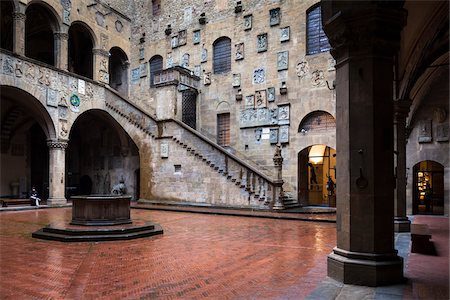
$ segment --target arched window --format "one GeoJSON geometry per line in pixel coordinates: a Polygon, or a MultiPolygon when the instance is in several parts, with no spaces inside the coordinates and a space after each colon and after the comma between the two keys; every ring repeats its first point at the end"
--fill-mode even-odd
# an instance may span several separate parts
{"type": "Polygon", "coordinates": [[[214,42],[213,47],[213,66],[214,74],[226,73],[231,70],[231,40],[227,37],[221,37],[214,42]]]}
{"type": "Polygon", "coordinates": [[[109,85],[123,95],[126,96],[128,95],[128,67],[129,65],[127,56],[123,50],[118,47],[113,47],[110,51],[109,66],[110,80],[109,85]]]}
{"type": "Polygon", "coordinates": [[[0,47],[7,50],[12,51],[13,49],[13,1],[1,1],[0,22],[1,36],[0,34],[1,42],[0,47]]]}
{"type": "Polygon", "coordinates": [[[46,7],[43,4],[33,3],[27,7],[26,11],[25,34],[25,55],[29,57],[51,65],[55,65],[54,32],[56,32],[58,28],[56,19],[52,12],[46,7]]]}
{"type": "Polygon", "coordinates": [[[150,72],[150,85],[153,86],[154,84],[154,82],[153,81],[155,72],[157,72],[163,69],[163,59],[160,55],[156,55],[152,57],[149,62],[150,72]]]}
{"type": "MultiPolygon", "coordinates": [[[[69,71],[88,78],[93,79],[93,38],[90,32],[85,24],[78,22],[72,24],[69,29],[69,44],[68,42],[69,50],[69,71]]],[[[105,61],[106,65],[109,62],[105,61]]]]}
{"type": "Polygon", "coordinates": [[[321,16],[321,11],[320,2],[307,10],[307,31],[306,35],[307,39],[307,53],[308,55],[320,53],[329,51],[330,47],[328,39],[323,30],[321,16]]]}
{"type": "Polygon", "coordinates": [[[311,133],[333,130],[336,128],[336,123],[335,119],[332,115],[327,112],[323,111],[313,111],[304,117],[300,124],[298,131],[302,133],[313,132],[311,133]]]}

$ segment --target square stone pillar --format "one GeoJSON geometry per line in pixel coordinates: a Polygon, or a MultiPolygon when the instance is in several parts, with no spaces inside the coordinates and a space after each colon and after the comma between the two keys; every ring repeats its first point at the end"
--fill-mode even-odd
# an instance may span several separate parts
{"type": "Polygon", "coordinates": [[[63,70],[67,71],[68,69],[68,40],[69,36],[68,33],[64,32],[56,32],[55,34],[54,32],[55,50],[55,57],[56,67],[63,70]]]}
{"type": "Polygon", "coordinates": [[[68,144],[66,140],[48,140],[47,144],[49,148],[49,198],[46,203],[50,206],[55,206],[62,205],[67,203],[65,196],[65,150],[68,144]]]}
{"type": "Polygon", "coordinates": [[[25,56],[25,28],[26,14],[21,12],[14,12],[13,15],[13,52],[18,55],[25,56]]]}
{"type": "Polygon", "coordinates": [[[337,180],[337,245],[328,258],[328,276],[347,284],[374,286],[399,283],[403,280],[403,262],[394,248],[394,182],[393,111],[393,58],[399,46],[400,32],[406,22],[406,13],[398,2],[391,3],[359,1],[322,1],[322,16],[336,62],[337,180]]]}
{"type": "Polygon", "coordinates": [[[394,121],[395,129],[395,140],[397,157],[396,166],[396,181],[395,200],[394,211],[395,215],[394,222],[394,228],[395,232],[410,232],[410,222],[406,215],[406,141],[406,118],[409,111],[410,101],[400,100],[395,102],[394,107],[394,113],[395,117],[394,121]]]}

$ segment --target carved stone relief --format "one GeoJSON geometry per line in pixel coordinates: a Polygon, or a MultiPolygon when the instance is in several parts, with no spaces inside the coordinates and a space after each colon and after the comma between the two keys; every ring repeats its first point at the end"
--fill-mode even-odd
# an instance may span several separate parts
{"type": "Polygon", "coordinates": [[[252,15],[248,15],[244,16],[244,30],[251,30],[252,28],[252,15]]]}
{"type": "Polygon", "coordinates": [[[254,95],[249,95],[245,97],[245,107],[246,109],[251,108],[253,109],[254,107],[254,95]]]}
{"type": "Polygon", "coordinates": [[[328,58],[328,71],[335,71],[335,66],[336,62],[334,58],[328,58]]]}
{"type": "Polygon", "coordinates": [[[108,48],[109,38],[106,34],[101,33],[100,36],[100,41],[101,49],[105,51],[108,51],[109,47],[108,48]]]}
{"type": "Polygon", "coordinates": [[[121,21],[120,20],[116,20],[115,25],[115,27],[116,31],[120,33],[123,29],[123,25],[121,21]]]}
{"type": "Polygon", "coordinates": [[[26,66],[25,74],[25,78],[29,79],[30,80],[34,80],[36,75],[35,72],[36,72],[35,69],[34,65],[31,64],[26,62],[25,64],[26,66]]]}
{"type": "Polygon", "coordinates": [[[132,82],[136,82],[139,81],[140,77],[140,68],[135,68],[131,70],[131,80],[132,82]]]}
{"type": "Polygon", "coordinates": [[[203,47],[201,50],[201,61],[202,63],[207,62],[208,53],[206,48],[203,47]]]}
{"type": "Polygon", "coordinates": [[[98,10],[95,14],[95,19],[97,24],[102,27],[105,25],[105,16],[99,11],[98,10]]]}
{"type": "Polygon", "coordinates": [[[54,90],[50,88],[47,88],[47,105],[53,107],[57,107],[58,105],[58,91],[54,90]]]}
{"type": "Polygon", "coordinates": [[[146,63],[141,64],[139,68],[139,72],[140,78],[146,77],[148,73],[148,62],[144,62],[146,63]]]}
{"type": "Polygon", "coordinates": [[[280,125],[284,125],[289,124],[290,116],[290,108],[289,104],[285,104],[287,105],[279,105],[278,110],[278,124],[280,125]]]}
{"type": "Polygon", "coordinates": [[[288,68],[288,62],[289,52],[287,51],[277,52],[277,70],[279,71],[283,70],[287,70],[288,68]]]}
{"type": "Polygon", "coordinates": [[[284,125],[279,127],[279,142],[282,143],[288,143],[289,141],[289,127],[288,125],[284,125]]]}
{"type": "Polygon", "coordinates": [[[269,113],[270,117],[269,116],[269,121],[271,125],[274,125],[278,123],[278,108],[272,108],[274,109],[270,109],[269,113]]]}
{"type": "Polygon", "coordinates": [[[139,60],[144,60],[145,58],[145,48],[140,48],[139,51],[139,60]]]}
{"type": "Polygon", "coordinates": [[[179,31],[178,36],[178,46],[181,46],[186,45],[187,41],[187,31],[185,30],[181,30],[183,31],[179,31]]]}
{"type": "Polygon", "coordinates": [[[193,32],[193,42],[194,46],[195,44],[199,44],[201,41],[201,37],[200,30],[196,30],[194,31],[193,32]]]}
{"type": "Polygon", "coordinates": [[[184,53],[181,58],[181,63],[180,65],[185,68],[189,68],[190,55],[188,53],[184,53]]]}
{"type": "Polygon", "coordinates": [[[8,57],[7,57],[2,61],[4,61],[3,66],[3,73],[7,75],[12,75],[14,72],[14,68],[12,59],[8,57]]]}
{"type": "Polygon", "coordinates": [[[23,76],[22,62],[20,60],[16,60],[15,65],[15,76],[19,78],[23,76]]]}
{"type": "Polygon", "coordinates": [[[38,67],[38,82],[41,84],[48,86],[50,85],[50,78],[49,71],[46,69],[42,67],[38,67]]]}
{"type": "Polygon", "coordinates": [[[304,58],[299,61],[301,62],[298,62],[296,68],[296,72],[298,77],[303,78],[309,73],[309,67],[307,62],[304,58]]]}
{"type": "Polygon", "coordinates": [[[235,60],[240,60],[244,59],[244,43],[239,43],[235,45],[236,49],[235,56],[235,60]]]}
{"type": "Polygon", "coordinates": [[[269,87],[267,90],[267,100],[268,102],[272,102],[275,101],[275,88],[273,87],[269,87]]]}
{"type": "Polygon", "coordinates": [[[272,9],[269,11],[270,17],[270,26],[272,26],[279,25],[280,23],[281,16],[280,12],[280,8],[274,8],[276,9],[272,9]]]}
{"type": "Polygon", "coordinates": [[[70,98],[70,107],[71,111],[78,113],[80,111],[80,107],[81,103],[80,99],[76,94],[72,94],[70,98]]]}
{"type": "Polygon", "coordinates": [[[60,131],[59,133],[60,137],[65,138],[68,136],[68,124],[67,120],[61,119],[59,119],[60,131]]]}
{"type": "Polygon", "coordinates": [[[169,68],[173,67],[173,63],[174,65],[173,60],[172,53],[168,53],[167,55],[166,62],[166,67],[169,68]]]}
{"type": "Polygon", "coordinates": [[[311,75],[312,75],[311,82],[314,87],[318,87],[323,86],[325,85],[324,78],[324,74],[322,70],[317,70],[313,71],[311,75]]]}
{"type": "Polygon", "coordinates": [[[201,75],[201,65],[195,65],[194,68],[194,75],[198,76],[199,78],[201,75]]]}
{"type": "Polygon", "coordinates": [[[256,128],[255,131],[255,139],[258,143],[259,142],[261,141],[262,133],[262,128],[256,128]]]}
{"type": "Polygon", "coordinates": [[[421,143],[427,143],[432,142],[432,120],[421,120],[419,124],[419,131],[418,142],[421,143]]]}
{"type": "Polygon", "coordinates": [[[258,68],[253,71],[253,84],[261,84],[265,82],[265,69],[263,68],[258,68]]]}
{"type": "Polygon", "coordinates": [[[285,42],[290,40],[290,28],[289,26],[287,27],[281,28],[280,31],[280,42],[285,42]]]}
{"type": "Polygon", "coordinates": [[[171,42],[171,48],[174,49],[172,48],[177,48],[178,46],[178,35],[174,35],[173,37],[172,35],[171,42]]]}
{"type": "Polygon", "coordinates": [[[210,85],[211,83],[211,72],[204,72],[203,81],[204,81],[204,85],[210,85]]]}
{"type": "Polygon", "coordinates": [[[259,34],[257,37],[257,52],[262,52],[267,51],[268,47],[268,44],[267,33],[262,33],[264,34],[259,34]]]}
{"type": "Polygon", "coordinates": [[[68,10],[64,9],[63,12],[63,22],[65,25],[69,25],[70,27],[71,20],[70,16],[71,14],[70,10],[68,10]]]}
{"type": "Polygon", "coordinates": [[[259,108],[266,107],[267,105],[267,103],[266,90],[260,90],[255,92],[255,108],[259,108]]]}
{"type": "Polygon", "coordinates": [[[449,140],[449,127],[447,123],[436,124],[436,141],[439,142],[448,142],[449,140]]]}
{"type": "Polygon", "coordinates": [[[235,87],[239,87],[241,84],[241,74],[239,73],[235,74],[233,74],[232,86],[235,87]]]}
{"type": "Polygon", "coordinates": [[[278,143],[278,128],[271,128],[270,131],[270,136],[269,141],[271,144],[275,144],[278,143]]]}

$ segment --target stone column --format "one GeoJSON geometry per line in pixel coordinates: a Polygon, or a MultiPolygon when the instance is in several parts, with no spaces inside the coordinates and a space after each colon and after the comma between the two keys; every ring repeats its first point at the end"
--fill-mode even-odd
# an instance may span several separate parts
{"type": "Polygon", "coordinates": [[[402,9],[402,2],[368,1],[322,1],[322,17],[336,63],[337,179],[337,246],[328,257],[328,276],[347,284],[374,286],[399,283],[403,280],[403,262],[394,248],[394,194],[393,101],[393,56],[398,50],[401,30],[406,23],[406,11],[402,9]]]}
{"type": "Polygon", "coordinates": [[[55,32],[54,34],[55,46],[55,57],[56,67],[63,70],[68,71],[68,41],[69,37],[68,33],[64,32],[55,32]]]}
{"type": "Polygon", "coordinates": [[[101,82],[105,84],[109,84],[109,52],[103,49],[93,49],[93,53],[94,57],[93,62],[94,62],[93,79],[97,81],[101,82]]]}
{"type": "Polygon", "coordinates": [[[410,222],[406,215],[406,119],[409,111],[410,103],[404,100],[395,101],[394,108],[394,112],[395,140],[397,157],[396,168],[396,188],[395,192],[394,219],[394,228],[395,232],[410,232],[410,222]]]}
{"type": "Polygon", "coordinates": [[[273,209],[280,210],[280,209],[284,209],[284,205],[282,201],[282,199],[284,196],[283,188],[282,171],[282,166],[283,158],[281,154],[281,145],[277,143],[273,160],[276,171],[276,180],[274,188],[274,197],[275,202],[273,206],[273,209]]]}
{"type": "Polygon", "coordinates": [[[25,28],[26,14],[21,12],[14,12],[13,15],[13,52],[18,55],[25,56],[25,28]]]}
{"type": "Polygon", "coordinates": [[[62,205],[67,203],[65,196],[65,150],[68,144],[66,140],[51,139],[46,142],[49,148],[49,198],[46,203],[50,206],[55,206],[62,205]]]}

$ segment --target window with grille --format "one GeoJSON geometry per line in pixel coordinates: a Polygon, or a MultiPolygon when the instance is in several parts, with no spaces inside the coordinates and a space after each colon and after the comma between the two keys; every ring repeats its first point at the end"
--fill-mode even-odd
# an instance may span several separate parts
{"type": "Polygon", "coordinates": [[[324,111],[315,111],[310,113],[304,118],[300,124],[298,131],[303,133],[310,132],[314,133],[317,132],[322,132],[330,130],[334,130],[336,127],[336,122],[334,117],[330,114],[324,111]]]}
{"type": "Polygon", "coordinates": [[[157,55],[156,55],[152,57],[149,62],[150,68],[150,85],[153,86],[154,84],[154,73],[163,69],[163,59],[161,56],[157,55]]]}
{"type": "Polygon", "coordinates": [[[229,113],[226,113],[222,114],[218,114],[217,117],[217,141],[219,145],[224,146],[228,146],[230,143],[230,115],[229,113]]]}
{"type": "Polygon", "coordinates": [[[152,12],[153,16],[156,16],[160,14],[161,8],[161,0],[152,0],[152,12]]]}
{"type": "Polygon", "coordinates": [[[312,7],[307,11],[307,53],[308,55],[320,53],[329,51],[330,47],[328,39],[323,30],[321,16],[321,9],[320,5],[316,5],[312,7]]]}
{"type": "Polygon", "coordinates": [[[213,47],[213,66],[214,74],[218,74],[227,72],[231,70],[231,40],[226,37],[221,37],[214,42],[213,47]]]}

